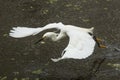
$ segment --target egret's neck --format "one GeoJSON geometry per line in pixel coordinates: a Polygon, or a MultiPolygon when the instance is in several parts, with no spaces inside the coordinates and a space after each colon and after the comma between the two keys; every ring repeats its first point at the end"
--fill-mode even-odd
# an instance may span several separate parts
{"type": "Polygon", "coordinates": [[[51,23],[47,25],[43,27],[42,26],[42,30],[52,29],[53,28],[60,29],[64,27],[64,24],[60,23],[51,23]]]}

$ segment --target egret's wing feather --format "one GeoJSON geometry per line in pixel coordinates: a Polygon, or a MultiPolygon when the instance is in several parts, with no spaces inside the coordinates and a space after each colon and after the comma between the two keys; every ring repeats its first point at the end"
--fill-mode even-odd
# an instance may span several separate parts
{"type": "Polygon", "coordinates": [[[40,28],[34,28],[20,27],[13,27],[12,31],[11,29],[9,34],[11,37],[20,38],[28,36],[33,35],[39,32],[40,30],[40,28]]]}
{"type": "Polygon", "coordinates": [[[85,32],[81,33],[83,32],[78,33],[74,32],[76,33],[72,33],[68,34],[68,35],[70,39],[68,46],[65,48],[66,51],[62,57],[62,59],[69,58],[77,59],[81,59],[86,58],[92,54],[94,50],[95,42],[93,38],[92,39],[92,35],[91,37],[88,33],[83,33],[85,32]]]}

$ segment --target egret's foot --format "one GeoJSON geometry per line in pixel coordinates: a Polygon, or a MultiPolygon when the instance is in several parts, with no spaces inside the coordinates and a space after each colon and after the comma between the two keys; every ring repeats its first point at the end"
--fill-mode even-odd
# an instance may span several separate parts
{"type": "Polygon", "coordinates": [[[96,40],[99,42],[102,42],[103,40],[97,37],[96,36],[96,40]]]}
{"type": "Polygon", "coordinates": [[[107,48],[107,46],[101,44],[101,43],[103,40],[99,38],[98,38],[95,36],[93,37],[96,42],[98,46],[98,47],[103,48],[107,48]]]}
{"type": "Polygon", "coordinates": [[[102,48],[107,48],[107,46],[100,44],[99,47],[102,48]]]}
{"type": "Polygon", "coordinates": [[[51,59],[53,62],[57,62],[62,59],[60,58],[55,59],[51,58],[51,59]]]}

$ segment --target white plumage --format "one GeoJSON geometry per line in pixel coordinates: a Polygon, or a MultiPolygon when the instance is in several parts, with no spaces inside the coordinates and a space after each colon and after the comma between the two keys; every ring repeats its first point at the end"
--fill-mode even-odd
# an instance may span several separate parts
{"type": "Polygon", "coordinates": [[[10,30],[9,36],[10,35],[12,37],[16,38],[20,38],[25,37],[36,34],[36,31],[37,33],[39,28],[34,28],[20,27],[13,27],[13,30],[10,30]]]}
{"type": "Polygon", "coordinates": [[[55,28],[61,31],[60,32],[59,34],[54,32],[48,32],[43,35],[43,38],[47,38],[45,39],[49,38],[54,41],[57,41],[67,36],[69,37],[69,42],[66,48],[64,49],[60,58],[52,59],[52,61],[56,62],[60,60],[69,58],[76,59],[83,59],[88,57],[93,53],[95,45],[95,40],[94,42],[93,36],[89,35],[92,34],[93,34],[93,29],[95,28],[90,28],[90,29],[78,27],[71,25],[65,25],[61,23],[51,23],[43,27],[39,28],[34,28],[20,27],[12,28],[14,29],[10,31],[10,36],[16,38],[20,38],[28,36],[37,34],[43,31],[44,30],[55,28]]]}

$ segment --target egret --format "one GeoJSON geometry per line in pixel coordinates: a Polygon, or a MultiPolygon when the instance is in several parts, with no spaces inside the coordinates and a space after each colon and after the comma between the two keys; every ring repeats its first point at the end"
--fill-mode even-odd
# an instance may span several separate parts
{"type": "Polygon", "coordinates": [[[35,35],[43,31],[48,29],[52,29],[54,28],[58,30],[60,30],[60,32],[58,33],[53,32],[49,32],[45,33],[42,37],[37,43],[43,40],[47,39],[51,39],[52,41],[56,41],[60,40],[65,37],[68,36],[69,38],[69,42],[67,46],[62,52],[61,57],[53,59],[52,57],[51,59],[52,61],[57,62],[63,59],[70,59],[68,58],[77,59],[84,59],[88,57],[93,53],[96,42],[97,42],[99,46],[100,46],[96,37],[94,36],[93,35],[93,29],[95,28],[91,27],[93,28],[84,28],[71,25],[64,25],[64,24],[60,22],[58,23],[51,23],[43,27],[34,28],[22,27],[13,27],[12,31],[11,29],[9,35],[12,37],[17,38],[21,38],[26,37],[31,35],[35,35]]]}

